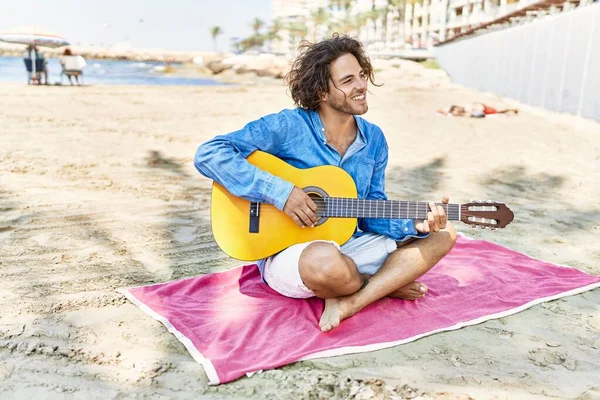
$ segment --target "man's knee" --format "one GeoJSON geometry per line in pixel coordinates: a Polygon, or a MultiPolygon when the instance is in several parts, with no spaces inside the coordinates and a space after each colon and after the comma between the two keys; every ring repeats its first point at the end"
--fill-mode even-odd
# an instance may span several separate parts
{"type": "MultiPolygon", "coordinates": [[[[456,242],[457,238],[457,234],[455,230],[453,225],[449,222],[447,222],[446,227],[438,232],[434,232],[429,235],[425,240],[430,240],[436,243],[437,246],[443,251],[448,252],[452,249],[456,242]]],[[[402,242],[397,242],[397,247],[400,248],[412,243],[414,243],[425,239],[411,238],[402,242]]]]}
{"type": "Polygon", "coordinates": [[[435,235],[441,250],[445,253],[448,253],[454,246],[456,242],[457,238],[457,234],[453,225],[449,222],[447,222],[446,227],[438,232],[435,233],[435,235]]]}
{"type": "Polygon", "coordinates": [[[299,260],[299,269],[302,279],[307,287],[312,290],[320,297],[340,296],[350,294],[356,292],[360,287],[362,283],[360,276],[353,261],[342,254],[337,247],[329,243],[323,242],[315,242],[307,246],[302,253],[299,260]]]}

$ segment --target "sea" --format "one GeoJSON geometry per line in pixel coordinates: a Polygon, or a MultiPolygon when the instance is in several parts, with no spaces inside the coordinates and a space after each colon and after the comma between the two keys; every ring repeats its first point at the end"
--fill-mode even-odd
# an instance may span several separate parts
{"type": "MultiPolygon", "coordinates": [[[[209,79],[177,76],[163,72],[167,64],[159,62],[147,62],[112,60],[102,60],[86,59],[87,65],[84,70],[83,83],[87,85],[115,85],[119,84],[136,85],[195,85],[199,86],[212,85],[221,85],[222,83],[209,79]]],[[[27,83],[27,73],[22,57],[0,57],[0,82],[20,82],[27,83]]],[[[61,66],[58,59],[48,58],[49,84],[57,84],[61,82],[61,66]]],[[[62,76],[62,84],[69,84],[68,77],[62,76]]],[[[177,68],[178,64],[171,64],[172,68],[177,68]]]]}

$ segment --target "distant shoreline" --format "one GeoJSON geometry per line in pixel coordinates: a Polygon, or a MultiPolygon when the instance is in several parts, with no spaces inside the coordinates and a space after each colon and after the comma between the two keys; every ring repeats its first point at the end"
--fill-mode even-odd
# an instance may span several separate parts
{"type": "MultiPolygon", "coordinates": [[[[87,59],[110,60],[143,61],[160,62],[192,62],[195,57],[201,57],[218,54],[214,52],[198,51],[183,51],[163,49],[123,48],[110,48],[83,46],[67,46],[55,49],[43,47],[39,49],[49,58],[57,58],[61,56],[65,48],[70,48],[74,54],[81,55],[87,59]]],[[[2,43],[0,46],[0,56],[9,56],[22,57],[26,47],[25,45],[15,45],[2,43]]]]}

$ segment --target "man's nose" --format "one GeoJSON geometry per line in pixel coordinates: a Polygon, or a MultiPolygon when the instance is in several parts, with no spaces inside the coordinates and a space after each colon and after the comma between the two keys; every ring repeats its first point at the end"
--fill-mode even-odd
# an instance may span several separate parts
{"type": "Polygon", "coordinates": [[[366,89],[368,85],[368,81],[365,79],[359,79],[358,82],[357,88],[361,90],[366,90],[366,89]]]}

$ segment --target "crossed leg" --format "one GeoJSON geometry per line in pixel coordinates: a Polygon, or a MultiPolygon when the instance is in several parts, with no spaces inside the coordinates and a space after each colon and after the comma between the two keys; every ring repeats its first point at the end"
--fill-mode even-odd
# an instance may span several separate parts
{"type": "Polygon", "coordinates": [[[431,233],[427,238],[414,241],[399,248],[390,254],[379,271],[368,280],[368,284],[363,287],[366,278],[358,272],[352,259],[344,255],[333,245],[321,242],[311,244],[303,252],[299,261],[300,276],[307,287],[313,291],[317,297],[325,299],[325,307],[319,323],[322,331],[328,331],[338,326],[341,321],[352,316],[366,306],[385,296],[413,299],[420,297],[423,285],[416,280],[443,258],[452,248],[456,240],[456,232],[451,224],[447,223],[446,227],[438,232],[431,233]]]}

